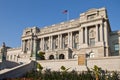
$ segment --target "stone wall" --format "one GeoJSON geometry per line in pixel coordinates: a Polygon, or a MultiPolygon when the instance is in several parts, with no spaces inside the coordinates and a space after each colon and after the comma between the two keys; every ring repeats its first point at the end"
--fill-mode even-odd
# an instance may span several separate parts
{"type": "Polygon", "coordinates": [[[41,60],[37,61],[37,62],[41,64],[44,68],[44,69],[59,70],[60,70],[61,65],[62,66],[65,66],[66,68],[70,68],[70,70],[83,71],[87,70],[86,67],[86,66],[90,68],[90,69],[93,68],[94,65],[96,65],[100,67],[105,70],[114,71],[112,70],[117,71],[115,70],[119,71],[120,69],[120,56],[115,56],[117,57],[113,56],[115,57],[110,57],[98,58],[94,58],[90,59],[90,58],[86,60],[86,65],[81,65],[83,66],[79,65],[78,64],[78,60],[76,59],[62,60],[47,60],[39,61],[41,60]]]}
{"type": "Polygon", "coordinates": [[[8,49],[7,52],[7,60],[12,61],[13,61],[17,62],[18,60],[18,56],[20,56],[22,52],[21,53],[21,48],[10,48],[12,49],[8,49]]]}

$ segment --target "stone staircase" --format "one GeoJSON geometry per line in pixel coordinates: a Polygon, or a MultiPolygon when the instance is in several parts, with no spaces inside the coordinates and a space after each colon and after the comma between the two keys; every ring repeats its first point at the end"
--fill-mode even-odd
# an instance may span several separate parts
{"type": "Polygon", "coordinates": [[[0,71],[0,80],[8,78],[15,78],[23,76],[25,73],[34,69],[34,63],[36,62],[32,61],[29,61],[29,62],[21,64],[21,65],[8,69],[4,69],[0,71]]]}

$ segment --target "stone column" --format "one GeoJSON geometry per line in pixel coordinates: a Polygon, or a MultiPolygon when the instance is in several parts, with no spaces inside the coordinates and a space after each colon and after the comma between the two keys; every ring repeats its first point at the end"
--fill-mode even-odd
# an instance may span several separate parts
{"type": "Polygon", "coordinates": [[[71,41],[69,43],[69,47],[72,48],[73,41],[72,38],[72,32],[69,33],[70,37],[69,41],[71,41]]]}
{"type": "Polygon", "coordinates": [[[41,38],[41,50],[43,51],[44,48],[43,43],[43,38],[41,38]]]}
{"type": "Polygon", "coordinates": [[[107,27],[108,29],[107,22],[104,22],[104,34],[105,32],[104,37],[106,45],[107,47],[108,45],[108,31],[107,27]]]}
{"type": "Polygon", "coordinates": [[[103,35],[104,37],[103,32],[103,26],[104,25],[100,24],[100,40],[102,43],[103,39],[103,35]]]}
{"type": "Polygon", "coordinates": [[[49,51],[51,48],[51,37],[49,35],[49,51]]]}
{"type": "Polygon", "coordinates": [[[33,53],[33,39],[31,39],[31,53],[33,53]]]}
{"type": "Polygon", "coordinates": [[[23,40],[21,40],[21,49],[23,52],[23,40]]]}
{"type": "Polygon", "coordinates": [[[44,37],[43,38],[43,44],[42,48],[43,46],[43,52],[45,49],[44,37]]]}
{"type": "Polygon", "coordinates": [[[23,53],[25,50],[25,40],[23,40],[23,53]]]}
{"type": "Polygon", "coordinates": [[[60,47],[60,35],[58,33],[58,50],[60,47]]]}
{"type": "Polygon", "coordinates": [[[106,48],[105,49],[105,54],[106,52],[105,56],[109,56],[108,43],[108,37],[109,39],[108,32],[108,28],[107,30],[108,27],[107,22],[104,22],[104,39],[106,48]]]}
{"type": "Polygon", "coordinates": [[[81,38],[81,31],[79,29],[79,33],[78,38],[79,40],[78,47],[80,50],[81,38]]]}
{"type": "Polygon", "coordinates": [[[68,32],[68,49],[70,46],[70,32],[68,32]]]}
{"type": "Polygon", "coordinates": [[[86,26],[85,29],[85,43],[88,44],[88,31],[86,26]]]}
{"type": "Polygon", "coordinates": [[[60,49],[62,49],[62,34],[58,35],[60,36],[60,49]]]}
{"type": "Polygon", "coordinates": [[[28,51],[30,51],[30,39],[28,39],[28,51]]]}
{"type": "Polygon", "coordinates": [[[99,35],[98,31],[99,33],[98,29],[98,25],[96,25],[96,37],[95,41],[98,42],[98,33],[99,35]]]}
{"type": "Polygon", "coordinates": [[[37,37],[35,35],[34,39],[33,48],[33,55],[32,55],[36,60],[37,48],[37,37]]]}
{"type": "Polygon", "coordinates": [[[29,39],[29,52],[31,49],[31,39],[29,39]]]}
{"type": "Polygon", "coordinates": [[[53,38],[53,36],[51,36],[51,50],[52,50],[53,38]]]}
{"type": "Polygon", "coordinates": [[[80,44],[83,44],[83,28],[81,28],[81,30],[79,34],[80,34],[80,44]]]}

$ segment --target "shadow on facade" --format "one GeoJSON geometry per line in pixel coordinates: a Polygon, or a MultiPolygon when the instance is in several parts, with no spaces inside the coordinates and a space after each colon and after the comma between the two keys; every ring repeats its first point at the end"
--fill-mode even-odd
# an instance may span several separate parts
{"type": "Polygon", "coordinates": [[[6,61],[1,62],[0,65],[0,70],[3,69],[9,69],[17,66],[23,63],[18,63],[6,60],[6,61]]]}

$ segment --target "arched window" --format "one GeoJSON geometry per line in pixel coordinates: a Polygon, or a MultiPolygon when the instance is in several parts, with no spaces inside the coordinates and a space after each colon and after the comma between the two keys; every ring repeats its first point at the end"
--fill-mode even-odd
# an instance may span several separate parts
{"type": "Polygon", "coordinates": [[[59,57],[59,59],[64,59],[64,54],[60,54],[59,57]]]}
{"type": "Polygon", "coordinates": [[[54,59],[54,55],[50,55],[49,58],[50,60],[54,59]]]}
{"type": "Polygon", "coordinates": [[[95,53],[90,53],[90,58],[94,58],[95,57],[95,53]]]}

